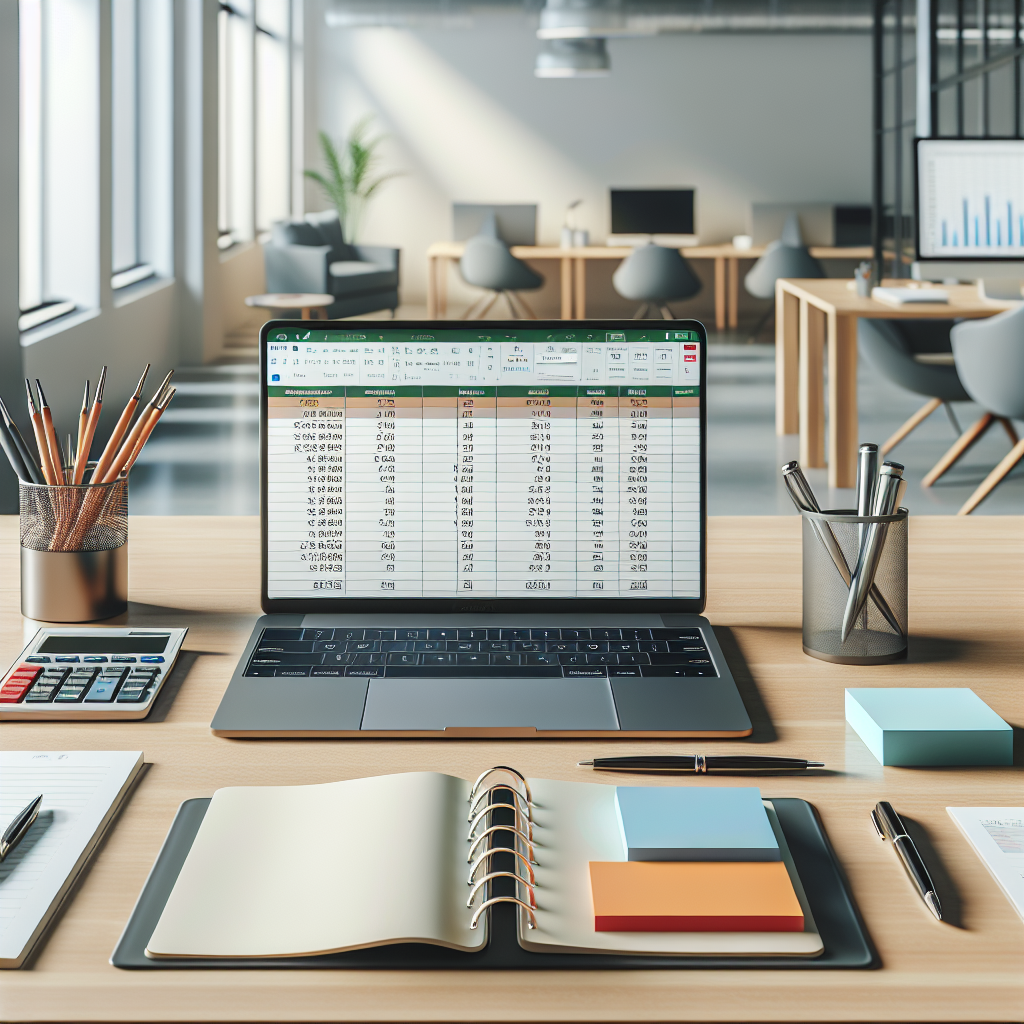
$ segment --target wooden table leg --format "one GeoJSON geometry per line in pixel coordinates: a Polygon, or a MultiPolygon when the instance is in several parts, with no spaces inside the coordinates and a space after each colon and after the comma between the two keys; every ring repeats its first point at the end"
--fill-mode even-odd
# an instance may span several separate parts
{"type": "Polygon", "coordinates": [[[828,319],[828,387],[829,419],[828,474],[830,488],[852,488],[856,486],[858,436],[857,381],[857,320],[856,316],[829,314],[828,319]]]}
{"type": "Polygon", "coordinates": [[[575,275],[575,319],[586,319],[586,260],[580,256],[573,259],[575,275]]]}
{"type": "Polygon", "coordinates": [[[726,261],[724,257],[715,257],[714,262],[715,317],[716,327],[718,331],[724,330],[726,325],[726,261]]]}
{"type": "Polygon", "coordinates": [[[805,468],[821,468],[825,463],[824,350],[826,336],[826,314],[801,298],[799,302],[799,460],[805,468]]]}
{"type": "Polygon", "coordinates": [[[303,320],[307,320],[311,319],[311,312],[309,307],[302,307],[300,313],[300,318],[303,320]]]}
{"type": "Polygon", "coordinates": [[[450,260],[446,257],[437,259],[437,281],[436,314],[438,319],[446,319],[448,315],[447,290],[450,260]]]}
{"type": "Polygon", "coordinates": [[[776,288],[776,435],[796,434],[800,430],[798,405],[799,383],[799,355],[800,303],[797,297],[781,288],[776,288]]]}
{"type": "Polygon", "coordinates": [[[437,319],[437,271],[439,261],[437,257],[428,256],[427,279],[427,319],[437,319]]]}
{"type": "Polygon", "coordinates": [[[739,268],[739,260],[735,257],[730,257],[727,262],[728,268],[728,328],[735,329],[738,325],[738,296],[739,284],[738,280],[739,268]]]}
{"type": "Polygon", "coordinates": [[[560,317],[564,320],[569,320],[573,318],[573,304],[574,300],[573,287],[572,258],[563,256],[560,260],[560,270],[561,306],[560,317]]]}

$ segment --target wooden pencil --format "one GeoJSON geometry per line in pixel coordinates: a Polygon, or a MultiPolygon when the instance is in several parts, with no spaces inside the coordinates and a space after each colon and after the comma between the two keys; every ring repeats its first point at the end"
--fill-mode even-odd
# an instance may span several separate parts
{"type": "Polygon", "coordinates": [[[33,396],[30,381],[25,379],[28,408],[38,452],[39,460],[45,483],[52,486],[57,482],[49,452],[49,448],[44,430],[42,418],[36,406],[33,396]]]}
{"type": "Polygon", "coordinates": [[[73,483],[77,485],[82,483],[93,441],[98,424],[102,406],[107,368],[104,364],[101,370],[93,402],[83,431],[81,435],[74,470],[73,483]]]}
{"type": "Polygon", "coordinates": [[[85,432],[89,411],[90,382],[88,379],[85,384],[82,407],[80,411],[78,430],[78,437],[75,460],[76,465],[80,454],[85,432]]]}
{"type": "Polygon", "coordinates": [[[36,378],[36,386],[45,439],[49,450],[55,483],[61,486],[65,485],[65,479],[62,467],[62,460],[60,446],[55,432],[52,414],[39,380],[36,378]]]}
{"type": "Polygon", "coordinates": [[[146,423],[133,450],[125,464],[123,472],[127,475],[135,462],[157,423],[176,393],[176,388],[169,388],[164,396],[162,401],[148,414],[146,423]]]}
{"type": "Polygon", "coordinates": [[[128,429],[140,400],[144,384],[151,366],[148,362],[133,394],[129,399],[110,436],[90,477],[90,482],[100,482],[116,453],[120,444],[128,429]]]}
{"type": "Polygon", "coordinates": [[[149,415],[158,405],[173,373],[173,369],[164,379],[143,411],[138,417],[132,429],[101,477],[94,474],[91,480],[102,483],[108,483],[117,478],[133,453],[146,424],[149,415]]]}

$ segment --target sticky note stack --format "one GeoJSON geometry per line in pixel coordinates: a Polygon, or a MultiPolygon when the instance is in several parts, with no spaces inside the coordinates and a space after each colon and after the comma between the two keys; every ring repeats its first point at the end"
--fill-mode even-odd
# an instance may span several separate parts
{"type": "Polygon", "coordinates": [[[735,787],[617,787],[617,805],[625,860],[589,864],[596,931],[802,931],[804,916],[757,788],[735,787]]]}

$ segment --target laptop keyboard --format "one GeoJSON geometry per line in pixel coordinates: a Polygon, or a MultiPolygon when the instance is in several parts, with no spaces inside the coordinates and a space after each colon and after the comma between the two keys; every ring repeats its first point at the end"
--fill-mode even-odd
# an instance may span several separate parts
{"type": "Polygon", "coordinates": [[[713,677],[718,676],[699,629],[645,628],[517,629],[495,628],[352,629],[264,628],[244,673],[248,677],[360,676],[365,677],[601,677],[713,677]]]}

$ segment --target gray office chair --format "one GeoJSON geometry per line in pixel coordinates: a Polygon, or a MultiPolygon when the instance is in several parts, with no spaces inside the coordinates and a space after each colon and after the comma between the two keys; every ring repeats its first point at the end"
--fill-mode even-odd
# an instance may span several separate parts
{"type": "Polygon", "coordinates": [[[1014,442],[1012,450],[992,471],[957,513],[964,516],[974,510],[1024,457],[1024,441],[1018,440],[1009,419],[1024,420],[1024,304],[987,319],[962,321],[951,330],[952,349],[958,373],[967,393],[987,411],[972,429],[977,431],[975,439],[981,436],[996,419],[1001,420],[1014,442]]]}
{"type": "Polygon", "coordinates": [[[485,221],[479,233],[467,241],[459,266],[463,278],[468,284],[488,290],[485,294],[465,312],[463,319],[483,318],[501,295],[505,296],[512,318],[522,318],[517,302],[531,320],[538,318],[518,293],[539,289],[544,283],[544,278],[531,269],[526,263],[512,255],[508,247],[498,236],[495,217],[492,213],[485,221]]]}
{"type": "Polygon", "coordinates": [[[949,332],[954,320],[877,320],[860,319],[858,323],[858,343],[860,352],[867,362],[877,373],[909,391],[929,397],[929,401],[901,425],[881,447],[881,454],[887,454],[940,406],[944,407],[957,435],[962,433],[950,402],[971,400],[961,383],[953,362],[949,332]]]}
{"type": "Polygon", "coordinates": [[[798,215],[792,212],[787,219],[780,239],[769,243],[764,252],[757,260],[744,279],[745,290],[754,297],[773,301],[771,305],[765,312],[751,336],[751,340],[756,339],[765,324],[775,311],[775,291],[776,281],[781,278],[824,278],[826,274],[821,263],[811,255],[803,242],[798,215]]]}
{"type": "Polygon", "coordinates": [[[667,303],[671,300],[684,300],[696,295],[702,289],[701,281],[677,249],[648,244],[634,250],[632,254],[623,261],[613,275],[613,284],[617,292],[624,298],[642,302],[633,318],[643,318],[652,306],[659,310],[665,319],[676,319],[667,303]]]}

